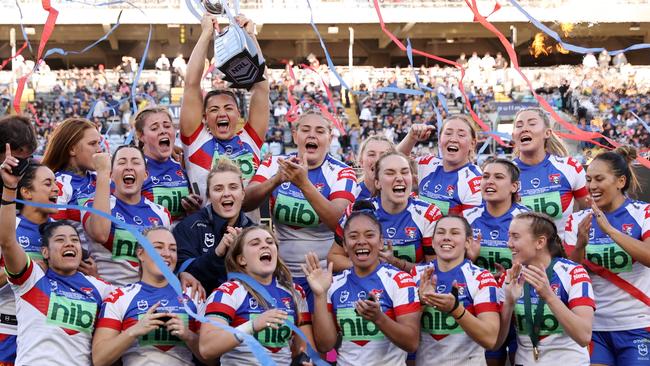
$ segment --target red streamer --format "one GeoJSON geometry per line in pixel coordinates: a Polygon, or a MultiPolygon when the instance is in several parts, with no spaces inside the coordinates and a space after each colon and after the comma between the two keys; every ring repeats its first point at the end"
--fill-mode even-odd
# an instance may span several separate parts
{"type": "MultiPolygon", "coordinates": [[[[594,139],[602,138],[615,148],[621,145],[612,139],[596,132],[589,132],[582,130],[575,125],[563,119],[550,105],[547,101],[536,93],[530,81],[522,71],[519,65],[516,52],[506,37],[477,10],[476,0],[472,0],[471,5],[468,0],[464,0],[474,15],[474,20],[477,21],[484,27],[497,36],[499,40],[505,49],[512,63],[513,67],[519,74],[527,84],[533,95],[542,107],[558,122],[564,127],[572,133],[570,134],[561,134],[562,137],[582,141],[589,142],[607,148],[594,139]]],[[[646,167],[650,168],[650,161],[640,156],[636,160],[646,167]]],[[[493,14],[497,10],[496,5],[493,14]]]]}
{"type": "Polygon", "coordinates": [[[2,64],[0,64],[0,70],[1,70],[12,60],[21,54],[26,48],[28,44],[26,41],[22,46],[14,55],[7,59],[2,62],[2,64]]]}
{"type": "Polygon", "coordinates": [[[20,107],[20,103],[26,82],[42,60],[41,57],[45,47],[54,29],[59,12],[51,6],[50,0],[42,0],[42,8],[49,13],[46,21],[44,25],[42,36],[40,41],[34,69],[19,79],[15,95],[14,94],[13,107],[17,114],[21,114],[20,107]]]}
{"type": "MultiPolygon", "coordinates": [[[[459,64],[451,60],[430,54],[416,49],[412,49],[412,53],[432,59],[455,67],[461,71],[461,77],[459,80],[459,88],[464,98],[470,114],[473,119],[481,128],[484,131],[491,136],[498,143],[502,146],[510,146],[501,139],[501,137],[493,133],[491,128],[483,121],[480,118],[473,109],[464,87],[463,82],[465,75],[465,68],[459,64]]],[[[387,29],[382,16],[379,5],[377,0],[372,0],[379,20],[382,31],[403,51],[407,51],[405,45],[391,32],[387,29]]],[[[494,12],[499,9],[495,9],[494,12]]]]}

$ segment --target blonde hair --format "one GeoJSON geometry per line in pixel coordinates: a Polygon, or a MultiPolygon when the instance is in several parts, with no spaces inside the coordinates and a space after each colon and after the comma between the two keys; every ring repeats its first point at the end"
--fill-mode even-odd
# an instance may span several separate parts
{"type": "Polygon", "coordinates": [[[139,111],[136,115],[134,119],[135,123],[134,124],[135,129],[138,140],[138,147],[143,149],[144,143],[140,139],[143,132],[147,117],[153,114],[162,113],[166,114],[171,123],[173,120],[171,114],[166,107],[158,106],[151,106],[146,108],[139,111]]]}
{"type": "MultiPolygon", "coordinates": [[[[228,249],[225,259],[225,265],[228,273],[237,272],[247,274],[246,268],[241,266],[238,262],[237,258],[243,254],[243,248],[245,244],[245,239],[248,234],[255,230],[263,230],[270,234],[277,249],[278,241],[274,234],[266,226],[251,226],[243,229],[239,235],[235,239],[233,243],[228,249]]],[[[273,276],[279,284],[287,289],[291,293],[293,302],[296,309],[296,323],[300,324],[300,311],[298,307],[300,297],[297,291],[294,287],[293,278],[288,268],[281,258],[277,255],[277,261],[273,276]]],[[[270,305],[260,294],[255,291],[245,282],[240,282],[243,286],[253,298],[257,301],[259,305],[268,310],[270,305]]]]}
{"type": "MultiPolygon", "coordinates": [[[[542,120],[546,128],[551,129],[550,137],[545,140],[544,146],[546,152],[552,155],[563,157],[570,155],[565,145],[555,133],[552,129],[552,125],[550,117],[546,111],[541,108],[537,107],[528,107],[519,110],[514,117],[514,121],[516,122],[520,115],[525,112],[533,112],[537,113],[542,120]]],[[[513,153],[517,156],[519,155],[519,150],[516,146],[513,153]]]]}
{"type": "MultiPolygon", "coordinates": [[[[440,137],[445,128],[446,124],[453,120],[459,120],[465,123],[469,128],[472,140],[475,144],[478,140],[478,134],[475,123],[471,118],[466,115],[462,114],[452,114],[444,120],[438,133],[438,141],[440,141],[440,137]]],[[[468,159],[470,162],[475,161],[476,153],[475,149],[470,149],[468,159]]]]}
{"type": "Polygon", "coordinates": [[[324,121],[326,122],[327,129],[328,129],[330,133],[331,133],[333,126],[331,121],[324,116],[320,110],[309,110],[309,111],[302,113],[299,118],[295,121],[293,125],[293,129],[297,131],[301,122],[305,119],[310,116],[315,116],[319,117],[324,121]]]}
{"type": "Polygon", "coordinates": [[[223,156],[218,159],[211,169],[207,177],[206,182],[206,197],[210,198],[209,197],[210,187],[210,182],[213,177],[217,174],[225,172],[230,172],[234,173],[239,176],[242,183],[242,190],[244,186],[241,170],[232,160],[227,157],[223,156]]]}

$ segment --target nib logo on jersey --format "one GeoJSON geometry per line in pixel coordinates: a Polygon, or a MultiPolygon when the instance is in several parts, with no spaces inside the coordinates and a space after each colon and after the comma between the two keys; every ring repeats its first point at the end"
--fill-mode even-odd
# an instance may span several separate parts
{"type": "MultiPolygon", "coordinates": [[[[287,346],[292,334],[291,330],[287,325],[283,325],[277,329],[275,329],[268,327],[262,331],[255,333],[255,338],[264,346],[270,348],[277,348],[279,349],[287,346]]],[[[250,320],[252,321],[260,315],[257,314],[250,314],[250,320]]],[[[294,318],[292,315],[288,315],[287,321],[294,323],[294,318]]]]}
{"type": "Polygon", "coordinates": [[[444,313],[438,310],[428,306],[426,306],[421,317],[421,322],[422,330],[432,335],[436,339],[441,339],[448,335],[453,334],[463,333],[464,331],[450,314],[444,313]]]}
{"type": "Polygon", "coordinates": [[[336,312],[337,322],[342,333],[343,340],[350,341],[363,345],[370,341],[377,340],[381,340],[385,338],[384,334],[379,329],[377,325],[371,321],[367,320],[363,318],[355,312],[355,308],[338,308],[336,312]]]}
{"type": "Polygon", "coordinates": [[[506,248],[493,247],[485,246],[481,246],[480,253],[476,261],[476,265],[480,267],[484,268],[492,272],[496,272],[496,264],[498,263],[506,269],[512,268],[512,255],[510,249],[506,248]]]}
{"type": "Polygon", "coordinates": [[[562,203],[560,193],[556,191],[554,192],[550,192],[538,194],[522,196],[521,201],[523,205],[536,212],[544,213],[554,219],[562,218],[562,203]]]}
{"type": "MultiPolygon", "coordinates": [[[[162,326],[150,332],[145,335],[140,337],[139,342],[139,346],[144,346],[165,347],[179,345],[184,343],[179,338],[173,335],[168,331],[166,327],[162,326]]],[[[183,322],[186,328],[188,325],[189,319],[187,314],[175,313],[183,322]]],[[[138,314],[138,321],[139,319],[146,314],[138,314]]],[[[164,309],[160,311],[169,311],[164,309]]]]}
{"type": "Polygon", "coordinates": [[[120,229],[115,229],[113,239],[112,252],[112,256],[114,260],[126,260],[133,263],[137,264],[138,260],[136,257],[137,241],[134,236],[127,231],[120,229]]]}
{"type": "Polygon", "coordinates": [[[618,244],[614,243],[598,244],[589,243],[586,249],[586,256],[588,260],[615,273],[628,272],[632,272],[632,265],[633,265],[631,256],[621,248],[618,244]]]}
{"type": "Polygon", "coordinates": [[[78,299],[73,299],[62,296],[57,296],[55,292],[50,295],[48,308],[46,316],[48,324],[56,325],[62,328],[68,329],[89,334],[93,332],[95,319],[97,311],[97,303],[83,300],[81,294],[75,294],[78,299]]]}
{"type": "Polygon", "coordinates": [[[185,186],[180,187],[155,187],[151,190],[156,203],[163,206],[167,208],[172,216],[178,216],[184,212],[181,202],[182,202],[182,198],[189,195],[189,189],[185,186]]]}
{"type": "MultiPolygon", "coordinates": [[[[539,334],[541,336],[547,336],[553,334],[559,334],[564,332],[563,328],[551,311],[549,307],[545,304],[542,318],[541,327],[539,334]]],[[[525,310],[523,302],[523,299],[519,299],[519,301],[515,306],[515,310],[514,310],[517,329],[519,334],[529,334],[530,332],[528,323],[525,319],[525,310]]],[[[536,314],[537,304],[532,304],[532,314],[536,314]]],[[[538,298],[531,298],[532,302],[536,302],[538,298]]]]}
{"type": "MultiPolygon", "coordinates": [[[[273,215],[278,221],[280,223],[295,227],[316,227],[319,223],[319,218],[313,208],[306,199],[296,198],[282,193],[278,194],[273,206],[273,215]]],[[[289,192],[290,194],[294,192],[289,192]]]]}

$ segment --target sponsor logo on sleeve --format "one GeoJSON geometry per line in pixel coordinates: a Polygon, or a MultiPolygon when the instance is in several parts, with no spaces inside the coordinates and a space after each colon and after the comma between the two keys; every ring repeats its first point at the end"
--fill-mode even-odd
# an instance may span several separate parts
{"type": "Polygon", "coordinates": [[[471,192],[474,194],[478,193],[480,190],[481,176],[477,176],[469,180],[468,184],[471,192]]]}
{"type": "Polygon", "coordinates": [[[339,171],[337,180],[342,180],[349,179],[355,181],[356,181],[356,175],[353,169],[349,168],[346,168],[339,171]]]}
{"type": "Polygon", "coordinates": [[[239,287],[236,283],[232,282],[226,282],[224,283],[218,287],[218,291],[220,291],[229,295],[232,295],[237,288],[239,287]]]}
{"type": "Polygon", "coordinates": [[[399,288],[404,288],[416,286],[412,276],[405,272],[400,272],[393,276],[393,278],[395,282],[399,288]]]}
{"type": "Polygon", "coordinates": [[[582,282],[591,282],[587,272],[582,266],[576,266],[570,271],[571,279],[571,284],[572,286],[582,282]]]}
{"type": "Polygon", "coordinates": [[[479,283],[479,290],[480,290],[486,287],[492,286],[496,287],[498,285],[497,284],[493,276],[488,271],[484,271],[479,274],[476,278],[476,279],[479,283]]]}

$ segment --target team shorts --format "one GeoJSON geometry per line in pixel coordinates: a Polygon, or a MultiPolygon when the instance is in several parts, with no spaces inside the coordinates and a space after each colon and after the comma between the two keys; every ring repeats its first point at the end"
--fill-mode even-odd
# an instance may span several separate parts
{"type": "Polygon", "coordinates": [[[591,363],[612,366],[645,366],[650,365],[650,327],[638,329],[621,331],[594,331],[592,335],[591,350],[591,363]]]}

